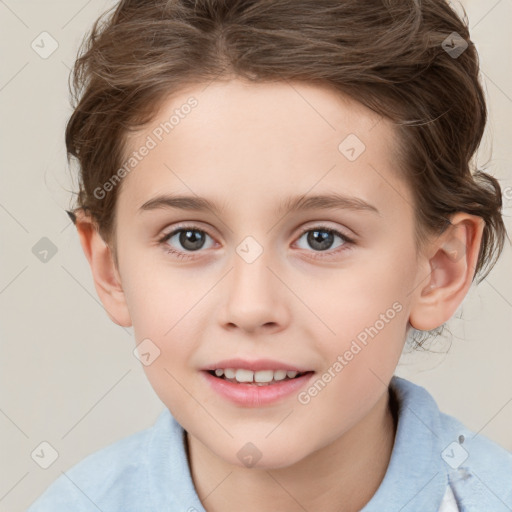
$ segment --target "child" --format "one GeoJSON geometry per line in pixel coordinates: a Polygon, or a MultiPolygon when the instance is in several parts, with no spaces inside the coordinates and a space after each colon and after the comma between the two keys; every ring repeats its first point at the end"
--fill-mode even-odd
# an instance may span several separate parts
{"type": "Polygon", "coordinates": [[[76,105],[66,129],[67,151],[80,163],[80,192],[72,215],[100,297],[111,320],[122,326],[133,326],[138,354],[151,385],[166,407],[154,426],[96,452],[59,477],[28,511],[208,512],[257,511],[472,512],[512,510],[512,454],[440,411],[427,390],[393,374],[408,336],[442,327],[459,307],[476,276],[483,279],[498,258],[506,238],[499,185],[494,177],[470,168],[470,161],[480,142],[486,122],[486,107],[478,76],[478,58],[466,26],[444,0],[151,0],[124,0],[95,24],[74,70],[76,105]]]}

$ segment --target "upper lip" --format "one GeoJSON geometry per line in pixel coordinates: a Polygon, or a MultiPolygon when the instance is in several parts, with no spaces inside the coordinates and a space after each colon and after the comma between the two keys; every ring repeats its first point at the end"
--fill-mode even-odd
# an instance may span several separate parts
{"type": "Polygon", "coordinates": [[[307,372],[312,370],[303,367],[269,359],[262,359],[251,361],[236,358],[234,359],[227,359],[209,365],[201,369],[208,371],[219,369],[225,369],[229,368],[238,369],[245,369],[254,371],[267,370],[277,370],[296,371],[299,373],[307,372]]]}

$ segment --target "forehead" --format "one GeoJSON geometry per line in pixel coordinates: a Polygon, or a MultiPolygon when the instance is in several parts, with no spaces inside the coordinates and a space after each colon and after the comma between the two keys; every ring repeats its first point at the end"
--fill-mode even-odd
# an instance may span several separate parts
{"type": "Polygon", "coordinates": [[[153,196],[170,191],[204,196],[222,202],[245,202],[260,199],[270,204],[274,195],[276,199],[300,194],[334,191],[355,195],[375,204],[407,199],[408,193],[398,174],[393,154],[395,132],[391,123],[359,103],[334,90],[302,83],[281,82],[256,84],[234,80],[191,86],[168,98],[152,121],[128,139],[126,158],[145,146],[150,147],[124,179],[122,196],[136,209],[153,196]]]}

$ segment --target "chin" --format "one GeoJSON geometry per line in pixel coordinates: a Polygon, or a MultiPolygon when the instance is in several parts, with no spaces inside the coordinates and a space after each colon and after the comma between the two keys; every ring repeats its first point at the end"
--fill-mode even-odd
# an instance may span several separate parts
{"type": "Polygon", "coordinates": [[[280,450],[270,446],[264,446],[254,444],[249,441],[243,444],[240,448],[236,448],[234,456],[232,450],[227,457],[222,456],[227,454],[220,454],[225,461],[240,468],[263,470],[273,470],[286,468],[295,464],[303,458],[292,446],[281,444],[280,450]]]}

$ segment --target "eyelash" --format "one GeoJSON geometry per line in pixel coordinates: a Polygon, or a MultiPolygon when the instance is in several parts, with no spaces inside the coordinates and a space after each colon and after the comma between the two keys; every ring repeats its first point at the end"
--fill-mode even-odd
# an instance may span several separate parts
{"type": "MultiPolygon", "coordinates": [[[[181,225],[158,240],[158,244],[165,246],[166,252],[182,260],[188,260],[196,258],[194,256],[185,252],[175,250],[167,244],[168,240],[178,233],[188,230],[191,230],[206,234],[212,238],[207,232],[193,225],[181,225]]],[[[333,252],[327,253],[331,256],[336,255],[341,252],[350,248],[350,246],[355,245],[355,241],[347,236],[334,229],[320,225],[318,226],[304,228],[301,232],[298,238],[299,239],[306,233],[313,231],[324,231],[336,235],[342,239],[345,243],[333,252]]],[[[312,257],[315,259],[324,259],[327,257],[318,255],[328,251],[312,251],[317,253],[312,257]]],[[[201,251],[191,251],[192,254],[201,251]]]]}

